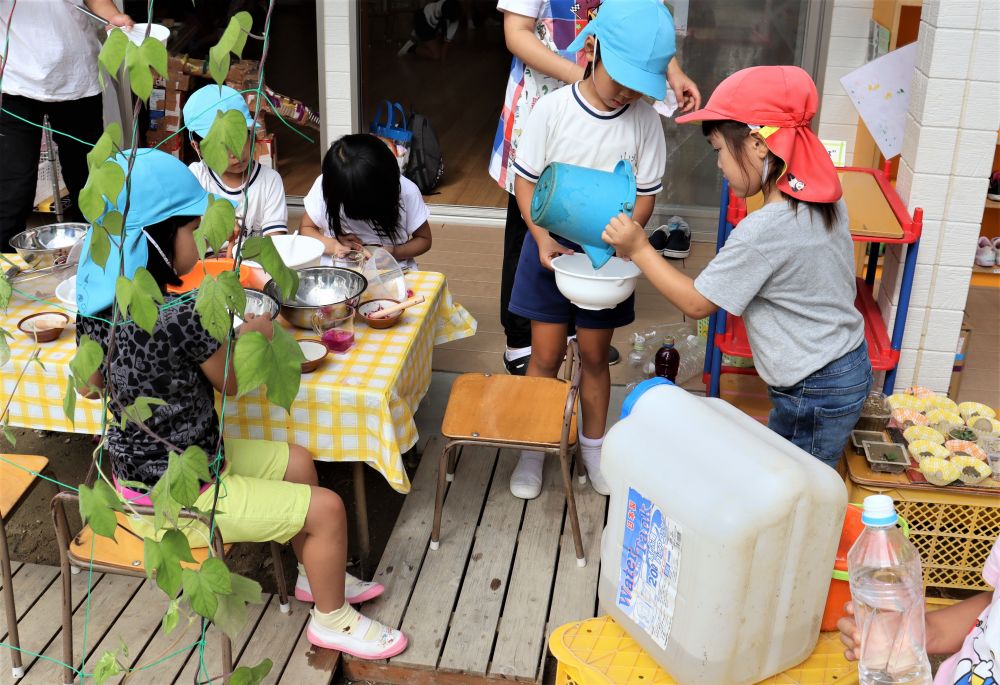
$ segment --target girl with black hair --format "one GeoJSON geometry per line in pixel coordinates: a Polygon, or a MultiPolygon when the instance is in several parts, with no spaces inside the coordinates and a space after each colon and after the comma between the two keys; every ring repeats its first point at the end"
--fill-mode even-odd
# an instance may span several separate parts
{"type": "Polygon", "coordinates": [[[428,223],[429,211],[416,185],[400,174],[394,155],[380,139],[368,134],[350,134],[335,141],[324,157],[321,173],[304,199],[305,213],[302,218],[301,234],[321,239],[325,247],[323,265],[333,264],[333,258],[366,245],[382,246],[405,268],[416,268],[414,258],[429,251],[432,243],[431,231],[428,223]]]}

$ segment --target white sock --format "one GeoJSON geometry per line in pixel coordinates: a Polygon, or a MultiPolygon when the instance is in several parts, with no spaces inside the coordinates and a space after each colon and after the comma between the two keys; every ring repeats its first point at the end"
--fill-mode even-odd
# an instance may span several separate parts
{"type": "Polygon", "coordinates": [[[524,499],[533,499],[540,494],[543,479],[544,453],[526,450],[521,452],[518,463],[511,475],[510,486],[511,492],[517,497],[524,499]]]}
{"type": "Polygon", "coordinates": [[[529,345],[528,347],[515,348],[507,347],[504,356],[507,361],[513,361],[517,359],[522,358],[531,354],[532,349],[529,345]]]}
{"type": "Polygon", "coordinates": [[[587,470],[588,475],[592,485],[597,492],[603,495],[609,494],[610,492],[607,482],[601,470],[601,453],[604,437],[596,438],[588,438],[581,432],[579,436],[580,444],[580,455],[587,470]]]}

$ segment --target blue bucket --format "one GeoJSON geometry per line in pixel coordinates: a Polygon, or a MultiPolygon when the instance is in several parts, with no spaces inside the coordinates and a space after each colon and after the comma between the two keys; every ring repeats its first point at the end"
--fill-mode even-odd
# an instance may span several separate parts
{"type": "Polygon", "coordinates": [[[580,245],[596,269],[603,267],[614,254],[614,248],[606,244],[601,238],[602,231],[611,218],[623,213],[631,217],[636,201],[636,184],[631,165],[627,160],[621,160],[612,173],[563,163],[551,163],[543,171],[535,187],[531,203],[531,219],[534,224],[580,245]]]}

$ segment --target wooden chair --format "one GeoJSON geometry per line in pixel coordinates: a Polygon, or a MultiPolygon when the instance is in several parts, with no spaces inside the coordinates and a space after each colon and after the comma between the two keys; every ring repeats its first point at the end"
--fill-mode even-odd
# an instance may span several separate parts
{"type": "MultiPolygon", "coordinates": [[[[92,569],[97,572],[146,577],[143,539],[131,530],[127,515],[116,512],[117,526],[114,540],[93,533],[88,524],[74,537],[70,537],[65,503],[70,502],[78,509],[80,496],[73,492],[60,492],[53,497],[51,507],[60,555],[60,568],[63,593],[62,615],[63,663],[74,664],[72,628],[73,605],[71,575],[79,573],[81,569],[92,569]]],[[[272,560],[282,613],[289,613],[290,605],[280,555],[280,544],[270,542],[272,560]]],[[[225,545],[217,525],[212,532],[211,553],[223,561],[233,544],[225,545]]],[[[231,674],[233,668],[231,639],[221,632],[222,661],[225,675],[231,674]]],[[[210,547],[196,547],[191,550],[195,563],[182,562],[183,567],[197,569],[210,555],[210,547]]],[[[183,508],[179,517],[199,521],[209,528],[209,521],[200,514],[183,508]]],[[[137,514],[153,516],[153,507],[131,505],[137,514]]],[[[64,670],[64,682],[69,685],[75,682],[75,673],[67,666],[64,670]]],[[[96,471],[92,466],[85,482],[92,485],[96,471]]]]}
{"type": "Polygon", "coordinates": [[[0,570],[2,570],[2,592],[8,630],[8,642],[11,646],[11,659],[13,678],[18,679],[24,675],[21,655],[10,559],[4,521],[22,501],[38,480],[38,473],[48,465],[47,457],[35,455],[18,455],[4,454],[0,463],[0,570]]]}
{"type": "MultiPolygon", "coordinates": [[[[474,373],[463,374],[453,383],[442,426],[442,433],[448,439],[440,458],[433,527],[430,546],[432,550],[438,549],[446,481],[453,481],[457,448],[466,445],[532,450],[559,456],[578,564],[585,567],[586,562],[573,490],[571,460],[578,448],[576,416],[581,374],[581,365],[577,340],[571,340],[567,350],[566,379],[558,379],[474,373]]],[[[586,475],[582,460],[577,459],[581,483],[586,483],[586,475]]]]}

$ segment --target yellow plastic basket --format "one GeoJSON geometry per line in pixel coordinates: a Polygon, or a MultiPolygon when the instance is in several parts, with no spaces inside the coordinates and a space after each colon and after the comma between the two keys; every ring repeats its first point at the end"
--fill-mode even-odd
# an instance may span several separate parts
{"type": "Polygon", "coordinates": [[[859,485],[848,479],[851,501],[862,501],[865,496],[873,494],[886,494],[894,500],[898,514],[908,520],[910,528],[910,540],[920,553],[923,569],[925,587],[948,588],[988,591],[993,589],[984,581],[982,573],[987,558],[1000,533],[1000,497],[967,493],[923,490],[893,489],[880,489],[859,485]]]}
{"type": "MultiPolygon", "coordinates": [[[[605,616],[565,625],[554,631],[549,641],[550,649],[558,663],[555,685],[677,685],[675,681],[653,661],[637,643],[610,617],[605,616]]],[[[823,633],[813,653],[800,665],[764,681],[759,685],[835,685],[839,682],[849,682],[848,676],[857,673],[856,666],[846,661],[837,633],[823,633]]]]}

